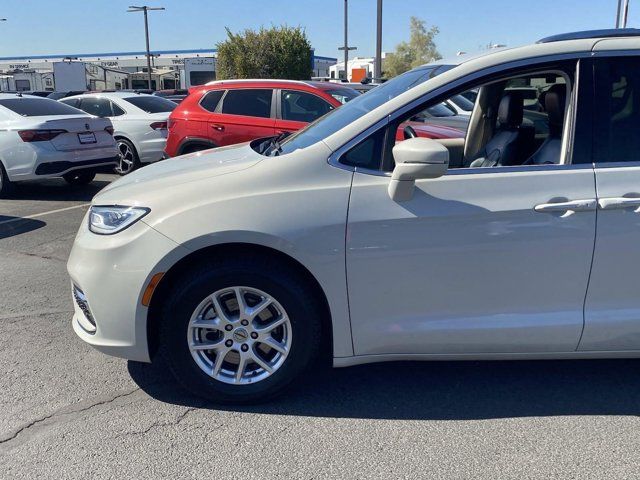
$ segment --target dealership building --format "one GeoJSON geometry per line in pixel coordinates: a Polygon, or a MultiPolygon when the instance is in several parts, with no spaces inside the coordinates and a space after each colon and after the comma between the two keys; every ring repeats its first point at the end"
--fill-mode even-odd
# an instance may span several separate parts
{"type": "MultiPolygon", "coordinates": [[[[76,53],[60,55],[39,55],[19,57],[0,57],[0,75],[10,75],[19,72],[35,72],[45,74],[52,72],[54,63],[66,61],[77,61],[112,71],[126,72],[135,78],[137,73],[146,72],[147,66],[146,51],[136,52],[86,53],[76,53]]],[[[208,69],[215,71],[216,49],[194,49],[192,50],[160,50],[151,52],[152,56],[151,61],[153,71],[164,72],[163,75],[175,78],[176,84],[187,85],[197,84],[197,82],[186,82],[184,77],[185,63],[190,64],[198,63],[200,58],[203,64],[208,64],[208,69]]],[[[328,77],[331,66],[337,62],[337,58],[318,56],[312,50],[312,77],[328,77]]],[[[197,71],[191,74],[197,75],[197,71]]]]}

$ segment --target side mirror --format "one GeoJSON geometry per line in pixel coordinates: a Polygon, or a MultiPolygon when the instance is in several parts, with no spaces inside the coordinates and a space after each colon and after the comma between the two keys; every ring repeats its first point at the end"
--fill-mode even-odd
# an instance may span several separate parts
{"type": "Polygon", "coordinates": [[[431,179],[440,177],[447,172],[449,161],[449,152],[444,146],[434,140],[426,138],[412,138],[401,142],[394,146],[393,153],[395,164],[388,190],[389,195],[391,199],[398,202],[410,200],[413,196],[416,179],[431,179]]]}

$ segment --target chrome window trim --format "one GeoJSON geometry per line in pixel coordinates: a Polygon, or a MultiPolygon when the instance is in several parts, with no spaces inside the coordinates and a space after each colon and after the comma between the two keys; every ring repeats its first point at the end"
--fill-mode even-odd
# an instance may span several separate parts
{"type": "Polygon", "coordinates": [[[609,57],[632,56],[636,56],[640,57],[640,50],[596,50],[598,51],[593,51],[591,56],[592,58],[609,57]]]}
{"type": "Polygon", "coordinates": [[[547,171],[561,171],[570,170],[593,169],[593,165],[589,163],[583,164],[555,164],[507,166],[489,167],[463,168],[448,170],[445,176],[455,176],[469,174],[469,175],[476,174],[509,173],[513,173],[547,171]]]}
{"type": "Polygon", "coordinates": [[[633,161],[627,162],[623,161],[619,162],[598,162],[596,161],[594,165],[594,169],[609,168],[634,167],[640,167],[640,161],[633,161]]]}

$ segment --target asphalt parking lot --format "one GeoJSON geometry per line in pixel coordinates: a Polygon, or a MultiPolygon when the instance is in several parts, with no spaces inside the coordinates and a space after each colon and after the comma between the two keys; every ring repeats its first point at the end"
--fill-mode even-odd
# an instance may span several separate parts
{"type": "Polygon", "coordinates": [[[0,201],[0,371],[0,478],[305,478],[632,478],[640,475],[637,447],[640,442],[640,361],[405,363],[364,366],[341,370],[319,369],[299,384],[289,395],[266,405],[238,408],[213,406],[189,395],[164,374],[162,363],[147,365],[104,356],[77,339],[70,325],[72,307],[65,265],[75,233],[92,196],[115,176],[102,175],[89,187],[71,189],[62,181],[53,180],[21,187],[15,199],[0,201]]]}

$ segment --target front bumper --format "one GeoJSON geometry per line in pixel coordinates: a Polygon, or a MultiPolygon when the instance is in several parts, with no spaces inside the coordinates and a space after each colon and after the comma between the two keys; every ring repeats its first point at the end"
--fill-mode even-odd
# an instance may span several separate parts
{"type": "Polygon", "coordinates": [[[67,266],[72,282],[72,288],[76,287],[76,294],[73,299],[74,306],[73,327],[77,335],[83,340],[106,354],[138,361],[150,361],[147,334],[147,320],[148,308],[142,305],[141,301],[144,290],[154,274],[165,271],[188,251],[141,221],[114,235],[95,235],[89,231],[86,216],[77,235],[67,266]]]}

